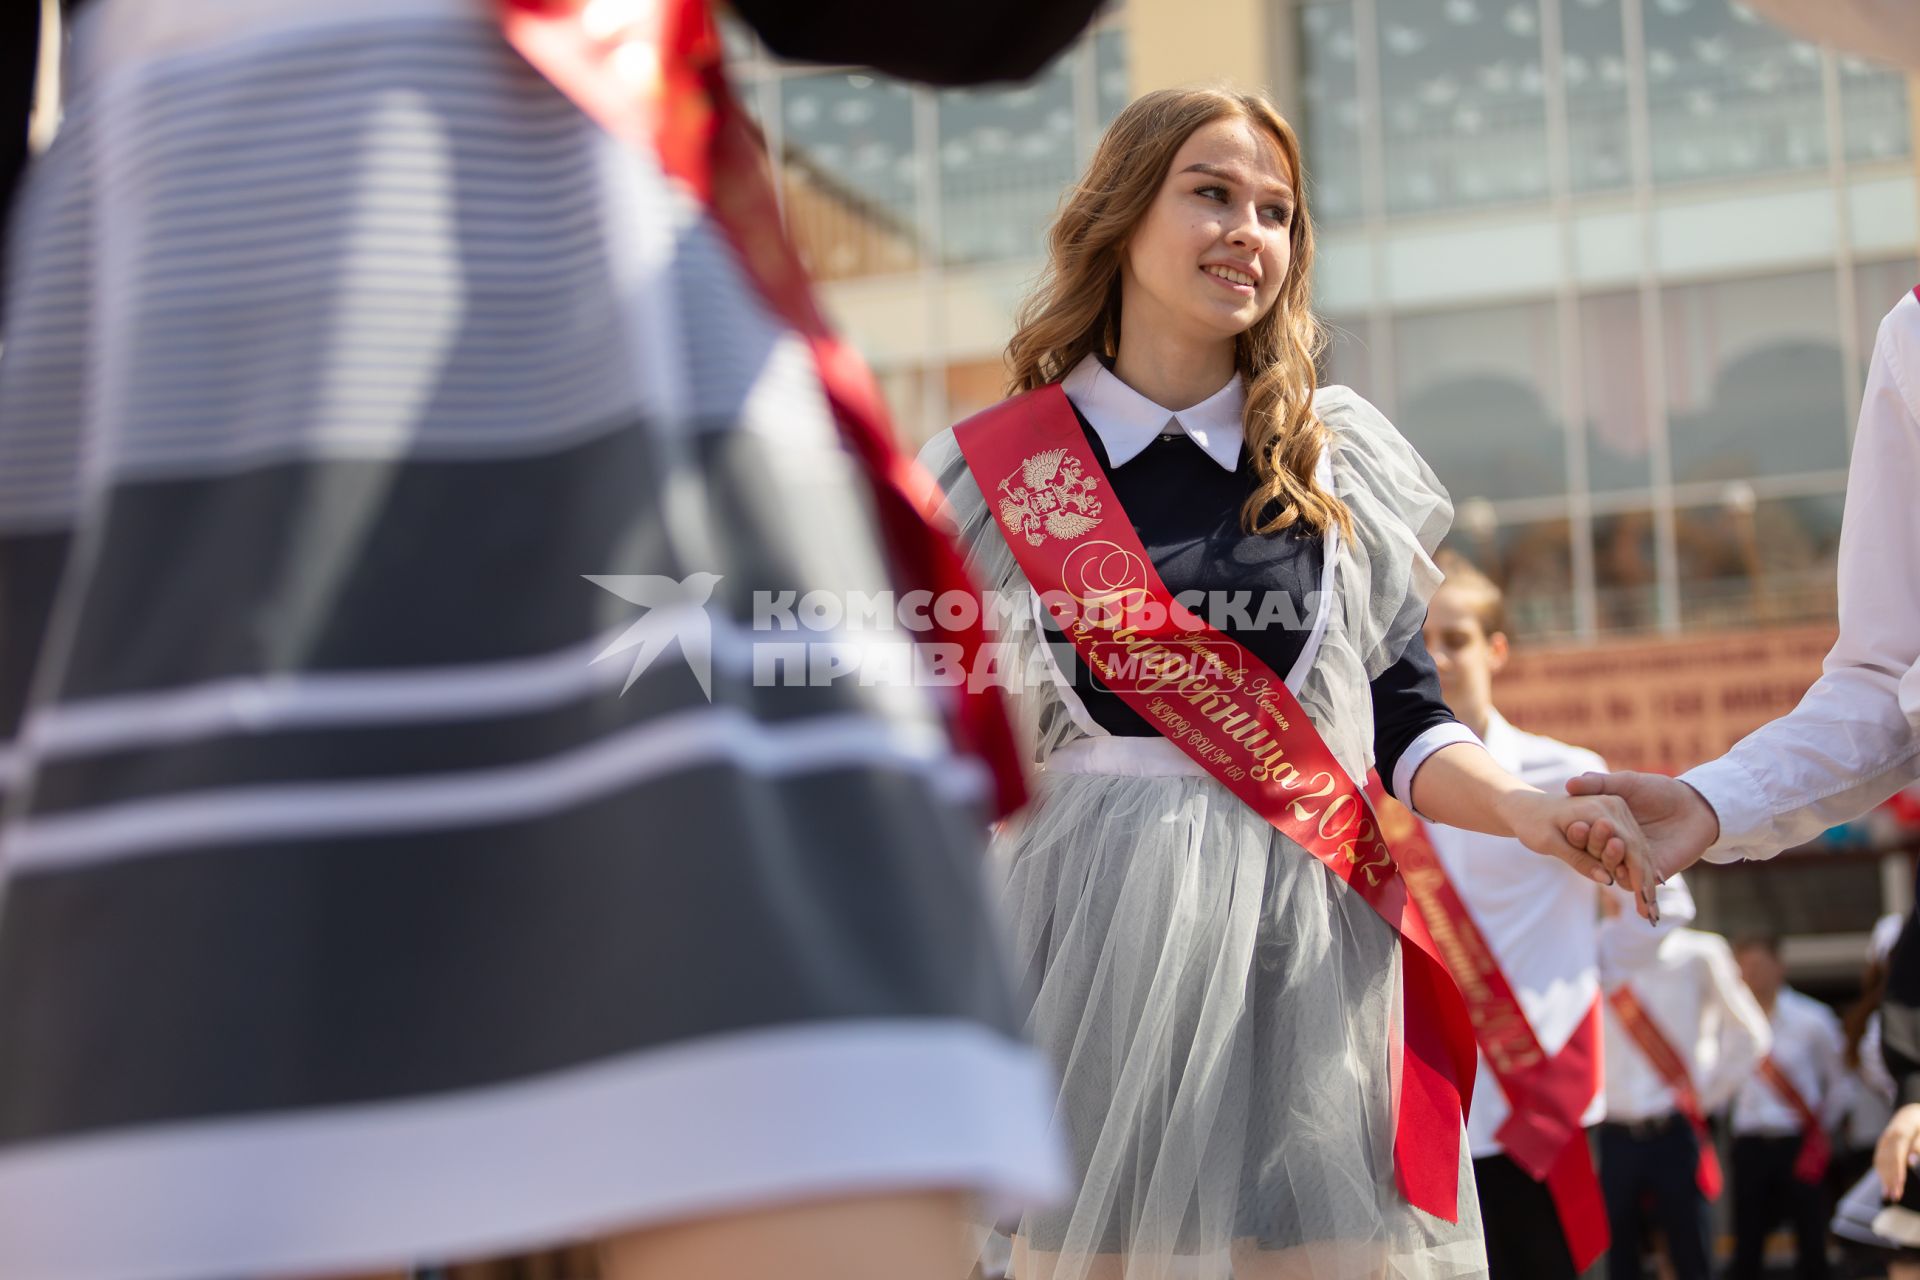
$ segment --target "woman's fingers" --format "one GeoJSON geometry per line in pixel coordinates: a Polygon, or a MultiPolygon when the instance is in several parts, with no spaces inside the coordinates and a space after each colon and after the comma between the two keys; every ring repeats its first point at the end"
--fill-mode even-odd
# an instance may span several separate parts
{"type": "Polygon", "coordinates": [[[1621,864],[1623,876],[1634,895],[1638,913],[1651,924],[1659,925],[1658,882],[1650,846],[1635,828],[1632,838],[1622,841],[1625,845],[1621,864]]]}
{"type": "Polygon", "coordinates": [[[1549,839],[1548,853],[1564,862],[1580,874],[1602,885],[1610,886],[1616,882],[1604,862],[1594,856],[1585,848],[1570,841],[1556,831],[1549,839]]]}
{"type": "Polygon", "coordinates": [[[1588,821],[1569,824],[1568,833],[1570,840],[1578,827],[1586,826],[1585,848],[1605,866],[1616,883],[1624,883],[1635,895],[1637,913],[1652,923],[1659,923],[1659,911],[1656,897],[1657,881],[1650,845],[1625,803],[1617,797],[1604,795],[1589,798],[1586,803],[1598,808],[1598,815],[1588,821]]]}
{"type": "Polygon", "coordinates": [[[1903,1194],[1908,1171],[1920,1138],[1920,1104],[1911,1104],[1898,1110],[1883,1132],[1875,1148],[1874,1167],[1889,1200],[1899,1200],[1903,1194]]]}

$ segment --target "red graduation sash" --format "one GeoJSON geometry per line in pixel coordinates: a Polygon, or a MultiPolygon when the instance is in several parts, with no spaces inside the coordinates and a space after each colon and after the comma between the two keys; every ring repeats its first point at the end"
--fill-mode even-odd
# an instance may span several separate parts
{"type": "Polygon", "coordinates": [[[1670,1040],[1653,1020],[1629,984],[1623,984],[1607,997],[1620,1023],[1672,1092],[1677,1109],[1696,1133],[1700,1153],[1696,1174],[1697,1185],[1708,1200],[1718,1200],[1724,1181],[1713,1143],[1712,1135],[1693,1085],[1687,1064],[1670,1040]]]}
{"type": "Polygon", "coordinates": [[[1409,813],[1406,833],[1394,832],[1394,843],[1410,893],[1462,993],[1477,1042],[1509,1103],[1509,1115],[1496,1135],[1510,1157],[1531,1177],[1546,1184],[1577,1271],[1583,1271],[1607,1250],[1610,1235],[1604,1199],[1581,1118],[1600,1088],[1602,1035],[1598,1000],[1557,1055],[1546,1054],[1498,960],[1439,860],[1425,826],[1409,813]]]}
{"type": "Polygon", "coordinates": [[[1801,1124],[1802,1143],[1793,1168],[1794,1177],[1803,1183],[1818,1186],[1822,1181],[1831,1156],[1831,1146],[1823,1125],[1803,1096],[1770,1053],[1761,1062],[1758,1069],[1760,1076],[1796,1114],[1801,1124]]]}
{"type": "Polygon", "coordinates": [[[1396,930],[1400,943],[1405,1031],[1393,1075],[1399,1087],[1394,1149],[1396,1178],[1409,1203],[1444,1220],[1457,1222],[1461,1128],[1475,1067],[1466,1009],[1406,891],[1367,796],[1342,768],[1282,679],[1249,651],[1179,605],[1161,580],[1088,444],[1064,391],[1056,383],[1011,399],[955,427],[956,441],[1029,582],[1104,684],[1277,829],[1306,849],[1396,930]]]}
{"type": "MultiPolygon", "coordinates": [[[[896,587],[933,594],[973,590],[956,545],[928,521],[939,505],[937,485],[897,443],[878,387],[853,348],[832,332],[815,304],[805,270],[784,232],[758,131],[734,99],[724,73],[722,45],[707,0],[638,0],[597,6],[594,29],[584,21],[585,0],[497,0],[503,34],[519,53],[581,110],[616,137],[657,157],[665,173],[697,199],[724,234],[740,267],[767,308],[807,343],[842,441],[867,477],[896,587]]],[[[999,690],[970,682],[941,690],[955,744],[979,757],[992,769],[997,817],[1025,803],[1024,769],[999,690]]],[[[959,623],[932,610],[930,640],[958,646],[963,667],[973,669],[986,632],[977,618],[959,623]]]]}

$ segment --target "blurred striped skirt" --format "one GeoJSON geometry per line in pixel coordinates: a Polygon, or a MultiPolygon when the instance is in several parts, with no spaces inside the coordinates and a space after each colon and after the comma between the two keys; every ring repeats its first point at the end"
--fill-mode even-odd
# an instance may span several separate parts
{"type": "Polygon", "coordinates": [[[0,771],[8,793],[0,858],[0,1276],[65,1280],[336,1272],[472,1257],[667,1219],[840,1192],[954,1186],[1009,1201],[1056,1187],[1045,1071],[1023,1044],[980,883],[982,769],[952,752],[930,697],[913,689],[756,681],[755,593],[877,591],[887,585],[861,478],[840,446],[804,349],[759,307],[715,231],[654,165],[605,137],[506,48],[481,0],[97,0],[73,33],[67,117],[15,210],[0,382],[0,771]]]}

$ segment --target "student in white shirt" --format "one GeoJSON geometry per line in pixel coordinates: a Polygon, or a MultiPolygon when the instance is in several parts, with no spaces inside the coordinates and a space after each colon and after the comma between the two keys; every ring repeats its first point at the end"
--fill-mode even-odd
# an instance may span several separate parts
{"type": "Polygon", "coordinates": [[[1675,930],[1662,940],[1654,959],[1627,973],[1610,962],[1609,940],[1617,931],[1633,929],[1637,921],[1619,916],[1602,927],[1602,979],[1611,996],[1605,1008],[1606,1118],[1600,1129],[1601,1172],[1613,1235],[1609,1267],[1610,1280],[1639,1280],[1644,1203],[1665,1237],[1676,1280],[1708,1280],[1708,1200],[1702,1185],[1702,1142],[1712,1142],[1693,1122],[1725,1107],[1773,1044],[1769,1022],[1743,981],[1728,943],[1718,935],[1690,929],[1675,930]],[[1627,1027],[1615,1003],[1623,989],[1686,1070],[1690,1099],[1683,1100],[1627,1027]]]}
{"type": "MultiPolygon", "coordinates": [[[[1543,1051],[1557,1057],[1576,1034],[1599,1035],[1601,900],[1630,901],[1624,891],[1598,886],[1540,858],[1511,838],[1431,824],[1433,850],[1512,987],[1543,1051]]],[[[1492,683],[1510,653],[1500,588],[1462,557],[1444,551],[1437,559],[1447,579],[1430,603],[1424,635],[1448,706],[1482,740],[1499,765],[1531,784],[1552,791],[1582,771],[1605,768],[1596,753],[1513,727],[1494,707],[1492,683]]],[[[1549,1192],[1508,1155],[1499,1137],[1511,1107],[1483,1052],[1476,1079],[1468,1130],[1492,1280],[1572,1280],[1575,1265],[1549,1192]]],[[[1607,933],[1613,964],[1627,972],[1654,958],[1664,934],[1693,917],[1692,899],[1677,879],[1659,891],[1660,926],[1650,927],[1629,909],[1607,933]]],[[[1606,1111],[1597,1053],[1592,1056],[1590,1100],[1580,1121],[1590,1129],[1606,1111]]]]}
{"type": "Polygon", "coordinates": [[[1744,980],[1769,1019],[1773,1046],[1758,1070],[1741,1085],[1731,1110],[1733,1204],[1736,1252],[1729,1280],[1760,1280],[1765,1237],[1782,1220],[1790,1221],[1796,1238],[1795,1280],[1824,1280],[1828,1273],[1825,1237],[1827,1217],[1822,1168],[1815,1172],[1806,1166],[1808,1143],[1826,1142],[1824,1114],[1829,1099],[1844,1070],[1844,1042],[1838,1017],[1825,1005],[1786,986],[1777,940],[1758,936],[1737,941],[1734,952],[1744,980]],[[1797,1099],[1767,1077],[1770,1062],[1797,1099]]]}

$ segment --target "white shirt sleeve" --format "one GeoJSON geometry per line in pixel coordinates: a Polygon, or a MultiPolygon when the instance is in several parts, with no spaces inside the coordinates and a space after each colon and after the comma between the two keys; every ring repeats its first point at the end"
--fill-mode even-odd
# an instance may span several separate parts
{"type": "Polygon", "coordinates": [[[1727,1105],[1772,1048],[1772,1036],[1769,1021],[1740,976],[1730,951],[1723,944],[1706,951],[1707,968],[1712,986],[1710,1005],[1717,1005],[1715,1049],[1711,1057],[1711,1067],[1700,1082],[1700,1101],[1704,1111],[1712,1113],[1727,1105]]]}
{"type": "Polygon", "coordinates": [[[1816,1057],[1824,1103],[1821,1109],[1822,1121],[1829,1130],[1835,1128],[1845,1113],[1849,1100],[1846,1086],[1849,1074],[1845,1065],[1845,1040],[1843,1028],[1837,1015],[1823,1005],[1817,1010],[1819,1016],[1816,1057]]]}
{"type": "Polygon", "coordinates": [[[1706,857],[1715,863],[1770,856],[1862,814],[1920,776],[1920,411],[1914,393],[1920,383],[1920,303],[1910,294],[1884,319],[1876,342],[1853,449],[1838,558],[1839,638],[1824,664],[1824,673],[1792,712],[1747,736],[1723,757],[1681,775],[1713,805],[1722,833],[1706,857]]]}
{"type": "Polygon", "coordinates": [[[1603,989],[1610,990],[1633,977],[1635,973],[1654,960],[1664,939],[1674,931],[1691,923],[1697,913],[1695,903],[1682,878],[1677,876],[1656,890],[1656,901],[1660,915],[1660,924],[1650,925],[1637,914],[1630,894],[1619,888],[1603,888],[1599,892],[1616,896],[1621,908],[1617,914],[1603,919],[1598,927],[1596,941],[1599,975],[1603,989]]]}

